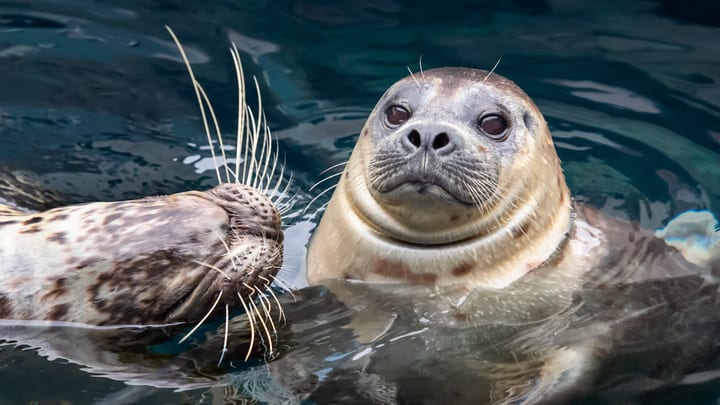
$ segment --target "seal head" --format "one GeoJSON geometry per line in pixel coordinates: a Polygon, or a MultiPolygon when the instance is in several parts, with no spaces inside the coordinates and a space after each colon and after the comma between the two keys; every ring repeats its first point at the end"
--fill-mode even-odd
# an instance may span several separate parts
{"type": "Polygon", "coordinates": [[[508,79],[480,70],[461,68],[441,68],[404,78],[389,88],[376,105],[365,125],[343,175],[310,245],[307,276],[312,284],[330,278],[347,278],[377,281],[435,284],[466,283],[490,287],[503,287],[547,261],[566,238],[571,224],[571,201],[547,125],[537,107],[521,89],[508,79]],[[350,253],[337,255],[336,246],[349,246],[350,253]]]}

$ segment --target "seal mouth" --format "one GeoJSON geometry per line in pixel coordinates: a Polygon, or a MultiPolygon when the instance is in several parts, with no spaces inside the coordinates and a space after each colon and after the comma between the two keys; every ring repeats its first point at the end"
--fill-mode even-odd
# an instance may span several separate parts
{"type": "Polygon", "coordinates": [[[217,279],[219,275],[212,270],[208,269],[207,273],[194,283],[195,287],[189,289],[183,294],[170,306],[166,312],[166,320],[170,322],[177,321],[187,322],[198,320],[209,307],[211,299],[212,285],[217,279]]]}
{"type": "Polygon", "coordinates": [[[465,194],[459,190],[457,185],[434,173],[430,173],[425,175],[419,174],[405,174],[396,176],[385,183],[377,189],[381,193],[387,195],[398,193],[405,195],[411,193],[425,196],[426,195],[439,197],[440,199],[462,204],[463,205],[472,206],[476,205],[474,201],[465,196],[465,194]]]}

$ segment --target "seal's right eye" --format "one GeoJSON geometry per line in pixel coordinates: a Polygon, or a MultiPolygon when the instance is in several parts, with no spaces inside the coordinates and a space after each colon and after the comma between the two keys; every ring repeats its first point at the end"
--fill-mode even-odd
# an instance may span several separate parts
{"type": "Polygon", "coordinates": [[[479,125],[482,131],[491,138],[497,141],[503,141],[507,138],[508,134],[507,130],[508,124],[505,118],[499,115],[495,114],[490,114],[483,117],[479,119],[479,125]]]}
{"type": "Polygon", "coordinates": [[[385,110],[386,122],[390,127],[396,127],[403,124],[408,121],[411,116],[410,111],[404,107],[397,105],[392,105],[385,110]]]}

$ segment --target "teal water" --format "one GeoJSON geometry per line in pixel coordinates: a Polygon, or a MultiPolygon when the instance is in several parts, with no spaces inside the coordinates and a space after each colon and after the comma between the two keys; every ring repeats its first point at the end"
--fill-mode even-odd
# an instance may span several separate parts
{"type": "MultiPolygon", "coordinates": [[[[639,221],[645,227],[653,230],[686,209],[718,209],[720,197],[720,9],[712,2],[689,4],[672,1],[599,2],[569,1],[453,2],[427,3],[399,1],[203,1],[35,1],[0,2],[0,164],[31,173],[69,202],[125,199],[209,187],[216,183],[190,82],[164,25],[171,26],[188,49],[196,74],[212,98],[224,132],[231,135],[235,131],[236,88],[228,46],[236,42],[248,73],[258,77],[269,125],[279,140],[281,153],[295,176],[296,210],[288,217],[286,279],[301,287],[303,248],[320,208],[330,195],[320,198],[305,216],[299,213],[318,191],[308,192],[323,170],[347,158],[366,115],[387,86],[421,65],[425,68],[456,65],[490,69],[499,61],[497,72],[515,81],[537,102],[550,126],[571,188],[577,200],[603,208],[607,213],[639,221]]],[[[48,361],[32,352],[4,346],[0,394],[5,402],[90,403],[127,389],[123,383],[92,376],[61,360],[48,361]],[[48,380],[39,388],[27,389],[21,381],[48,380]]],[[[718,382],[679,387],[662,394],[668,403],[713,402],[720,396],[718,382]]],[[[202,401],[202,392],[176,393],[168,389],[151,389],[133,400],[152,404],[202,401]]]]}

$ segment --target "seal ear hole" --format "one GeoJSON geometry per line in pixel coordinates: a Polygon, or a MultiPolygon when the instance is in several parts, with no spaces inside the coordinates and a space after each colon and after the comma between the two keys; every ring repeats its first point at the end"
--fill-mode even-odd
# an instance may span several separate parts
{"type": "Polygon", "coordinates": [[[535,125],[535,124],[534,120],[529,112],[525,112],[523,116],[523,120],[525,125],[527,129],[531,130],[535,125]]]}

